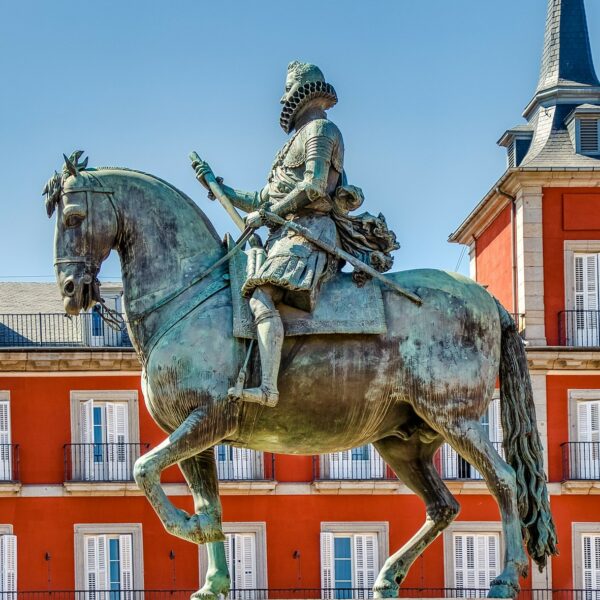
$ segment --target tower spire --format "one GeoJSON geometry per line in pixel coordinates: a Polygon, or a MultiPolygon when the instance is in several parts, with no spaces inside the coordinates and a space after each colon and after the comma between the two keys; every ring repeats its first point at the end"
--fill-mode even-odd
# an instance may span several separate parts
{"type": "Polygon", "coordinates": [[[537,89],[538,93],[557,87],[571,87],[600,86],[594,67],[591,51],[584,0],[548,0],[548,9],[541,71],[537,89]]]}

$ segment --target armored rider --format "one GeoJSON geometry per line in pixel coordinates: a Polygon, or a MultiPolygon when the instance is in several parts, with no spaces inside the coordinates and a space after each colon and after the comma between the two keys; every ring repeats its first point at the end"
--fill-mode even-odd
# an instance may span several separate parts
{"type": "MultiPolygon", "coordinates": [[[[343,169],[344,145],[340,130],[327,116],[326,111],[337,103],[337,94],[316,65],[293,61],[288,67],[285,92],[281,99],[280,125],[287,134],[293,133],[289,140],[277,154],[265,187],[259,192],[252,193],[237,190],[219,183],[233,205],[247,213],[246,225],[257,228],[264,224],[270,225],[270,234],[266,244],[267,258],[254,272],[249,273],[241,292],[249,299],[250,308],[255,320],[262,373],[261,386],[242,390],[242,400],[272,407],[277,404],[279,397],[277,382],[284,336],[284,328],[277,306],[282,302],[308,312],[313,312],[321,284],[339,268],[339,261],[286,227],[269,224],[265,219],[264,210],[294,221],[308,229],[314,237],[333,245],[340,244],[381,271],[389,269],[392,262],[390,251],[397,248],[394,234],[387,229],[382,215],[375,217],[367,213],[357,218],[346,214],[362,204],[363,196],[359,188],[346,185],[343,169]]],[[[194,165],[199,181],[212,170],[205,161],[198,161],[194,165]]]]}

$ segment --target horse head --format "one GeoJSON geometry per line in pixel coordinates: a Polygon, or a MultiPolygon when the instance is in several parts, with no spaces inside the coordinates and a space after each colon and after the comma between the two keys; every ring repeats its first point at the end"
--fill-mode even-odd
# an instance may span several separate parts
{"type": "Polygon", "coordinates": [[[94,169],[87,169],[87,158],[80,163],[81,151],[76,151],[68,159],[65,155],[65,163],[61,173],[55,172],[44,188],[46,207],[49,218],[56,211],[54,266],[66,313],[70,315],[77,315],[80,311],[88,309],[100,300],[98,276],[101,265],[117,242],[119,230],[119,221],[111,190],[102,186],[101,179],[94,175],[94,169]]]}

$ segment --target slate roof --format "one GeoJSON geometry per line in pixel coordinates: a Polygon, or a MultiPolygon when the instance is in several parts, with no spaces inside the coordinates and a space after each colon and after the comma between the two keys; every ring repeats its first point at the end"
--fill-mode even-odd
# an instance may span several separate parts
{"type": "Polygon", "coordinates": [[[570,86],[599,86],[600,84],[595,71],[591,52],[584,0],[549,0],[541,70],[537,91],[539,92],[559,85],[570,86]]]}

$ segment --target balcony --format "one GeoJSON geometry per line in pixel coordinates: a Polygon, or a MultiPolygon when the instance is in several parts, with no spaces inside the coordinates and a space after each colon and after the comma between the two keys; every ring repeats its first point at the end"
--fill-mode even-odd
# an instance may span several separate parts
{"type": "Polygon", "coordinates": [[[64,481],[68,483],[77,482],[96,483],[133,482],[133,467],[136,460],[149,449],[149,444],[131,443],[92,443],[84,444],[64,444],[64,481]]]}
{"type": "MultiPolygon", "coordinates": [[[[454,449],[447,444],[444,444],[436,456],[434,462],[443,479],[449,481],[483,481],[483,477],[479,471],[457,453],[454,449]]],[[[504,451],[502,446],[502,442],[492,442],[492,444],[501,457],[504,457],[504,451]]]]}
{"type": "Polygon", "coordinates": [[[559,345],[569,347],[600,347],[600,329],[599,327],[600,311],[596,310],[567,310],[559,313],[559,345]]]}
{"type": "Polygon", "coordinates": [[[13,487],[19,484],[19,444],[0,444],[0,488],[4,488],[8,484],[12,484],[13,487]]]}
{"type": "Polygon", "coordinates": [[[562,453],[563,475],[563,481],[600,481],[600,442],[570,442],[561,444],[562,453]]]}
{"type": "Polygon", "coordinates": [[[371,445],[367,445],[346,451],[321,455],[313,457],[313,481],[341,481],[396,480],[396,476],[387,466],[383,460],[371,445]]]}
{"type": "Polygon", "coordinates": [[[276,487],[275,464],[275,455],[244,448],[239,448],[224,444],[220,444],[215,447],[215,458],[221,493],[234,495],[247,493],[260,494],[271,493],[276,487]]]}
{"type": "Polygon", "coordinates": [[[31,348],[42,347],[75,348],[131,348],[132,346],[126,327],[121,330],[116,331],[106,325],[96,310],[71,317],[58,313],[18,314],[0,314],[0,348],[31,348]]]}

